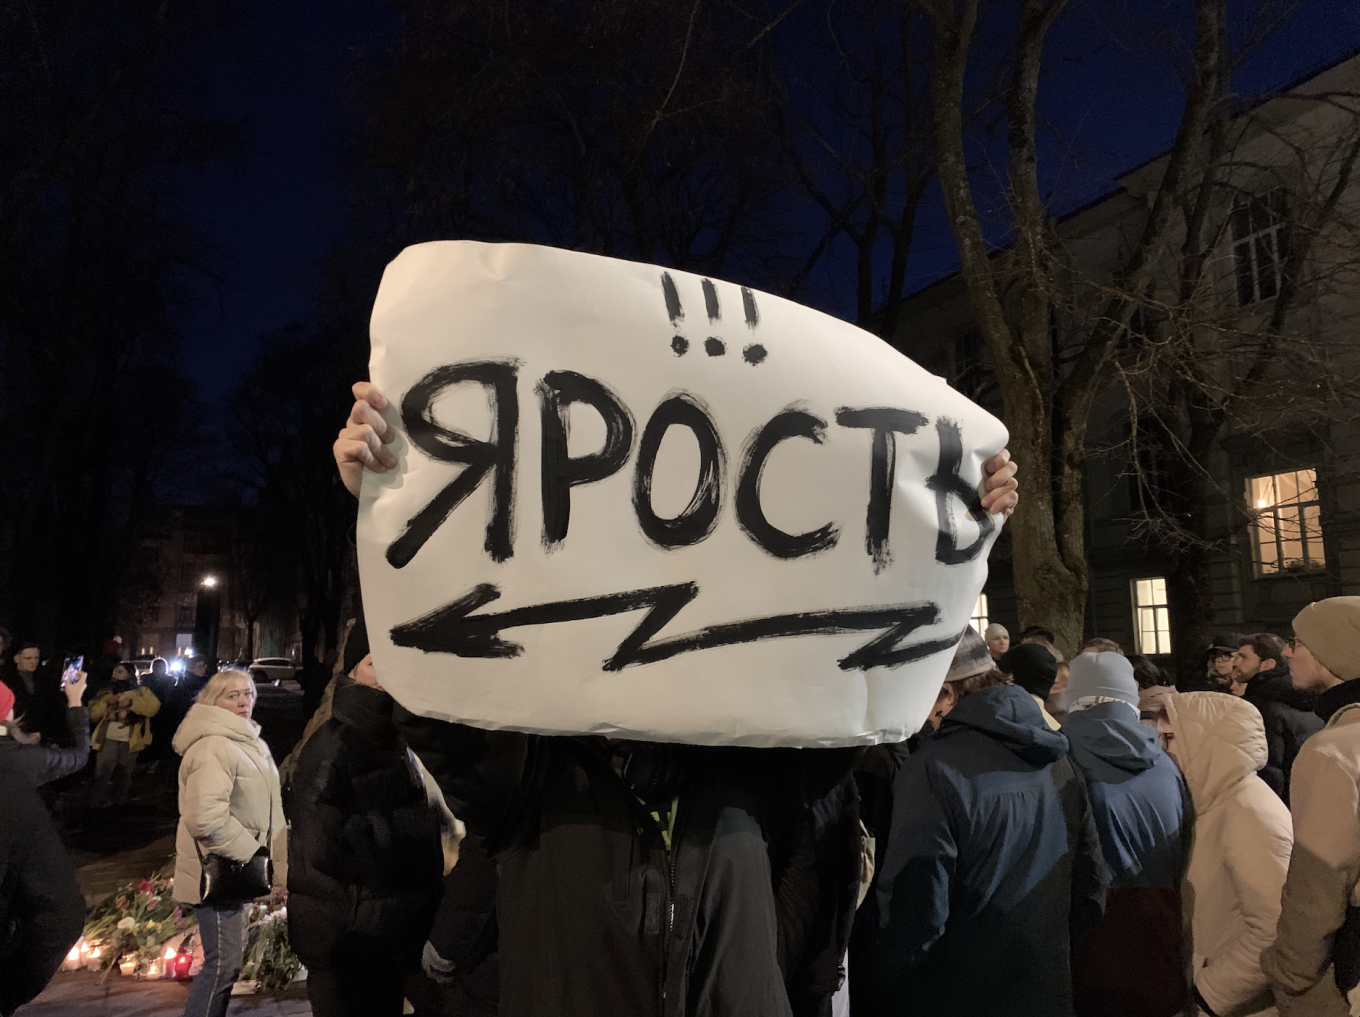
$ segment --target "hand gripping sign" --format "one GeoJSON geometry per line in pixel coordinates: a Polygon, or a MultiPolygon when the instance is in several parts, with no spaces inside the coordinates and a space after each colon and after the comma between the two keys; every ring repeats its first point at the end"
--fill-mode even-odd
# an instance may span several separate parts
{"type": "Polygon", "coordinates": [[[875,337],[849,324],[784,299],[675,270],[541,247],[460,242],[426,243],[403,251],[385,272],[372,316],[371,378],[388,397],[398,469],[364,477],[357,539],[368,629],[381,681],[409,710],[487,728],[629,737],[703,744],[834,746],[903,739],[923,724],[986,576],[986,558],[1000,523],[980,508],[981,463],[1006,443],[999,421],[875,337]]]}

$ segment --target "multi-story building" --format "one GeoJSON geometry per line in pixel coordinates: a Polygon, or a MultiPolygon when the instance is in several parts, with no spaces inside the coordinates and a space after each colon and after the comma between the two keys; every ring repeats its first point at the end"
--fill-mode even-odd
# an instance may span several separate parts
{"type": "MultiPolygon", "coordinates": [[[[1180,236],[1167,243],[1161,272],[1143,309],[1180,307],[1191,350],[1212,386],[1232,390],[1247,356],[1273,340],[1268,316],[1279,293],[1289,245],[1312,229],[1306,282],[1293,301],[1287,330],[1326,351],[1346,390],[1360,387],[1356,330],[1360,315],[1360,191],[1340,171],[1349,146],[1360,140],[1360,65],[1356,55],[1236,114],[1227,135],[1236,146],[1219,183],[1212,262],[1189,325],[1185,292],[1177,290],[1180,236]],[[1318,229],[1316,214],[1335,189],[1330,225],[1318,229]]],[[[1207,508],[1214,617],[1219,631],[1287,633],[1292,616],[1312,599],[1360,592],[1360,428],[1348,407],[1300,400],[1292,418],[1286,405],[1255,414],[1239,408],[1201,461],[1211,479],[1207,508]]],[[[1146,535],[1148,477],[1158,471],[1132,439],[1141,421],[1120,368],[1136,351],[1110,365],[1109,384],[1092,410],[1085,468],[1086,545],[1091,574],[1085,633],[1113,638],[1126,648],[1184,663],[1205,649],[1174,647],[1166,580],[1172,566],[1167,546],[1146,535]]],[[[956,273],[907,297],[894,346],[1004,418],[990,355],[978,332],[964,281],[956,273]]],[[[1054,224],[1067,278],[1080,278],[1070,305],[1080,318],[1083,286],[1092,305],[1143,225],[1168,158],[1164,155],[1119,177],[1115,190],[1054,224]]],[[[1018,624],[1008,548],[1004,536],[993,555],[991,575],[975,620],[1018,624]]],[[[1285,339],[1268,367],[1281,400],[1318,387],[1315,362],[1292,358],[1285,339]]],[[[1167,342],[1168,322],[1139,311],[1127,331],[1129,344],[1167,342]]],[[[1052,325],[1055,349],[1081,329],[1058,311],[1052,325]]]]}
{"type": "Polygon", "coordinates": [[[268,611],[249,590],[248,509],[213,506],[177,506],[166,509],[163,523],[145,544],[152,597],[141,605],[125,604],[121,625],[126,654],[151,654],[171,659],[193,653],[197,625],[201,641],[206,620],[199,612],[217,606],[217,656],[223,660],[265,655],[278,656],[296,652],[295,622],[278,610],[268,611]]]}

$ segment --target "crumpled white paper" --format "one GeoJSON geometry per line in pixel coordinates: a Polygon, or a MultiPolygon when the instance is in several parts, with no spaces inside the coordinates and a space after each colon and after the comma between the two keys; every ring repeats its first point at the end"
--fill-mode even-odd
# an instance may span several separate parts
{"type": "Polygon", "coordinates": [[[712,744],[831,746],[901,740],[922,726],[985,579],[987,555],[1001,522],[976,512],[982,462],[1006,444],[1000,421],[867,332],[785,299],[673,270],[544,247],[459,241],[408,247],[386,270],[373,312],[371,378],[389,398],[399,467],[383,475],[365,474],[357,532],[365,611],[379,679],[408,710],[483,727],[712,744]]]}

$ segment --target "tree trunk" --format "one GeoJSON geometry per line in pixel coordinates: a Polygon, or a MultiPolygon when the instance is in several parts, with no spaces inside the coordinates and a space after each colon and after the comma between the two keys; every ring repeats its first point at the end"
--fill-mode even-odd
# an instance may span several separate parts
{"type": "Polygon", "coordinates": [[[1183,689],[1204,676],[1204,649],[1210,645],[1215,626],[1209,551],[1202,547],[1191,547],[1182,552],[1167,577],[1167,594],[1177,686],[1183,689]]]}
{"type": "MultiPolygon", "coordinates": [[[[1004,413],[1010,429],[1010,451],[1023,470],[1024,496],[1009,524],[1012,532],[1013,581],[1021,628],[1038,623],[1053,630],[1058,648],[1070,656],[1080,648],[1083,633],[1088,577],[1084,556],[1071,563],[1060,551],[1056,538],[1058,530],[1052,472],[1052,437],[1048,414],[1039,393],[1023,379],[1000,377],[1004,413]]],[[[1062,506],[1062,511],[1081,520],[1084,507],[1078,502],[1062,506]]]]}

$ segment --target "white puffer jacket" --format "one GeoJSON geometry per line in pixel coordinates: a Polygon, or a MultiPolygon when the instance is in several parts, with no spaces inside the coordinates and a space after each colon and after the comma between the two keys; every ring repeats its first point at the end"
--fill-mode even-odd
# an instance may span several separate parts
{"type": "Polygon", "coordinates": [[[1292,844],[1291,813],[1255,772],[1265,764],[1268,753],[1263,721],[1256,708],[1242,699],[1213,691],[1166,695],[1167,718],[1175,735],[1173,745],[1197,813],[1187,877],[1190,887],[1185,903],[1192,908],[1194,984],[1207,1005],[1220,1017],[1274,1012],[1260,953],[1273,943],[1292,844]]]}
{"type": "Polygon", "coordinates": [[[217,706],[196,704],[191,707],[172,740],[173,748],[183,757],[179,771],[179,822],[177,831],[174,900],[195,905],[200,901],[201,864],[194,843],[205,856],[213,852],[238,861],[249,860],[268,838],[272,819],[273,842],[270,846],[274,886],[286,886],[286,824],[281,805],[278,773],[268,748],[259,735],[260,725],[217,706]]]}

